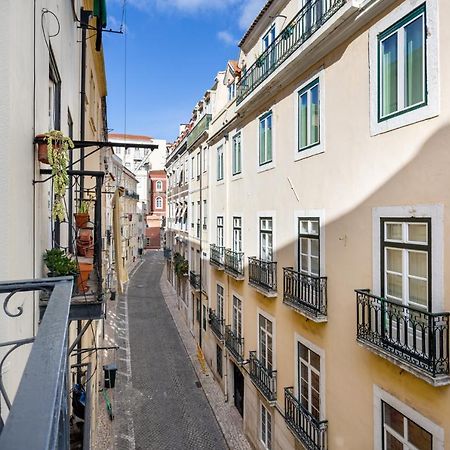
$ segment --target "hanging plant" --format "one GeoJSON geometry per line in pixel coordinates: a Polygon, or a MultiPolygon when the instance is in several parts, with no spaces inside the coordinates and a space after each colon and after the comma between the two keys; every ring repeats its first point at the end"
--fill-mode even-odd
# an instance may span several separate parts
{"type": "Polygon", "coordinates": [[[182,276],[186,276],[188,272],[189,268],[189,266],[188,261],[179,253],[177,251],[174,255],[174,260],[175,272],[179,277],[182,276]]]}
{"type": "Polygon", "coordinates": [[[67,172],[67,167],[69,163],[69,149],[73,149],[74,145],[72,141],[69,137],[64,136],[62,132],[57,130],[54,130],[44,134],[47,144],[48,160],[52,169],[52,173],[54,190],[54,202],[52,216],[62,222],[65,218],[64,197],[69,184],[69,178],[67,172]]]}

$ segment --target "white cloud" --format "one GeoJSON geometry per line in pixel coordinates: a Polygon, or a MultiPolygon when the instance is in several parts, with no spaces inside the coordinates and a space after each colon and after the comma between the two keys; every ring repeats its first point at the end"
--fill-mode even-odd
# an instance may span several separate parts
{"type": "Polygon", "coordinates": [[[219,31],[217,34],[218,39],[228,45],[234,45],[237,43],[236,40],[230,32],[223,30],[224,31],[219,31]]]}
{"type": "Polygon", "coordinates": [[[241,8],[239,20],[239,25],[244,31],[248,28],[259,13],[265,4],[267,0],[247,0],[241,8]]]}

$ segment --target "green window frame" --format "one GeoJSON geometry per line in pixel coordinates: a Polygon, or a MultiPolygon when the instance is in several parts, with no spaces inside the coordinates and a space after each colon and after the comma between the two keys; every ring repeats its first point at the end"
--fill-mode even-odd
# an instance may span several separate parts
{"type": "Polygon", "coordinates": [[[425,4],[423,4],[390,27],[378,35],[378,121],[380,122],[427,105],[426,47],[426,11],[425,4]]]}
{"type": "Polygon", "coordinates": [[[303,88],[298,93],[298,152],[320,144],[320,88],[319,77],[303,88]]]}
{"type": "Polygon", "coordinates": [[[272,162],[272,132],[273,126],[272,115],[272,111],[270,111],[265,114],[259,119],[259,166],[272,162]]]}
{"type": "Polygon", "coordinates": [[[233,136],[232,143],[232,175],[236,175],[241,173],[241,138],[241,131],[233,136]]]}

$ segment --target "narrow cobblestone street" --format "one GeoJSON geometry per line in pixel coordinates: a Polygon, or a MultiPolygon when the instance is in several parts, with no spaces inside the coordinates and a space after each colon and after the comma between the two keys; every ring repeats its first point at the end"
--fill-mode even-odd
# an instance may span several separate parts
{"type": "Polygon", "coordinates": [[[118,334],[120,349],[118,356],[119,368],[115,407],[115,449],[213,449],[218,450],[228,448],[221,431],[184,347],[160,289],[160,279],[165,264],[161,252],[152,252],[145,255],[143,262],[131,279],[126,295],[120,298],[118,306],[128,318],[128,340],[123,332],[118,334]]]}

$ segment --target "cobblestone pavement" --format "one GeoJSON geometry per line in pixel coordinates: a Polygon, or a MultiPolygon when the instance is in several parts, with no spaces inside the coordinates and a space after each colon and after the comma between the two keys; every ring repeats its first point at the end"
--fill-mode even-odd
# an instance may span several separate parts
{"type": "Polygon", "coordinates": [[[119,297],[118,314],[127,324],[118,324],[117,335],[117,343],[120,347],[118,354],[118,373],[114,405],[115,414],[114,427],[114,447],[119,450],[137,450],[152,449],[165,450],[210,449],[219,450],[229,448],[199,381],[166,304],[160,288],[160,280],[164,265],[164,261],[161,252],[151,252],[145,255],[143,264],[139,267],[129,283],[126,294],[119,297]]]}

